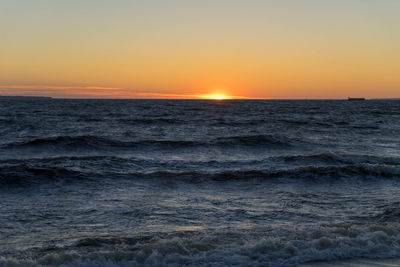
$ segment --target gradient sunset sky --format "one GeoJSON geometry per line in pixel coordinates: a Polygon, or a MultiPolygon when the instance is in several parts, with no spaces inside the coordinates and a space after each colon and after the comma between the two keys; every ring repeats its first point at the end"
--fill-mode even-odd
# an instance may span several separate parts
{"type": "Polygon", "coordinates": [[[35,95],[76,98],[196,98],[218,94],[228,95],[234,98],[293,98],[400,97],[400,0],[227,0],[106,0],[0,0],[0,95],[35,95]]]}

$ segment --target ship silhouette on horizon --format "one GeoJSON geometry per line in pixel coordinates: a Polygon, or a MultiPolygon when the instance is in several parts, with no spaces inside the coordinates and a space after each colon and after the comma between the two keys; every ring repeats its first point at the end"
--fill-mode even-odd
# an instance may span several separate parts
{"type": "Polygon", "coordinates": [[[364,98],[356,98],[348,97],[348,101],[363,101],[367,99],[364,98]]]}

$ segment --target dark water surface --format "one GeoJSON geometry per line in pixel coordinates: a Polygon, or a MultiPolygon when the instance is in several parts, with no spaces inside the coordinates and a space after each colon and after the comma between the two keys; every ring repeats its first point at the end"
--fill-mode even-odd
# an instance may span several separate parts
{"type": "Polygon", "coordinates": [[[0,107],[0,265],[126,266],[139,265],[185,265],[290,266],[317,260],[333,260],[366,257],[371,258],[400,257],[400,101],[220,101],[168,100],[19,100],[1,99],[0,107]]]}

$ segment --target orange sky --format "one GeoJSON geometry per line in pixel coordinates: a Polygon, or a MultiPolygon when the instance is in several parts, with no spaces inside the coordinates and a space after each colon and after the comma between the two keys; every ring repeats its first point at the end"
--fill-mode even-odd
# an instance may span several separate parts
{"type": "Polygon", "coordinates": [[[329,1],[307,0],[302,1],[280,0],[249,0],[185,1],[181,0],[117,1],[52,1],[48,0],[20,1],[5,0],[0,3],[0,95],[38,95],[73,98],[212,98],[216,95],[225,95],[230,98],[295,98],[400,97],[400,1],[346,0],[329,1]]]}

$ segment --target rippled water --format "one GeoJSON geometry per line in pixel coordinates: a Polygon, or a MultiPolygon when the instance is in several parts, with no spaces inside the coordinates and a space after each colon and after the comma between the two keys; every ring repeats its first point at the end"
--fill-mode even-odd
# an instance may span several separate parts
{"type": "Polygon", "coordinates": [[[0,99],[0,265],[63,265],[74,266],[123,265],[189,265],[290,266],[312,261],[366,257],[373,258],[400,257],[400,101],[205,101],[183,100],[64,100],[28,99],[22,100],[0,99]]]}

